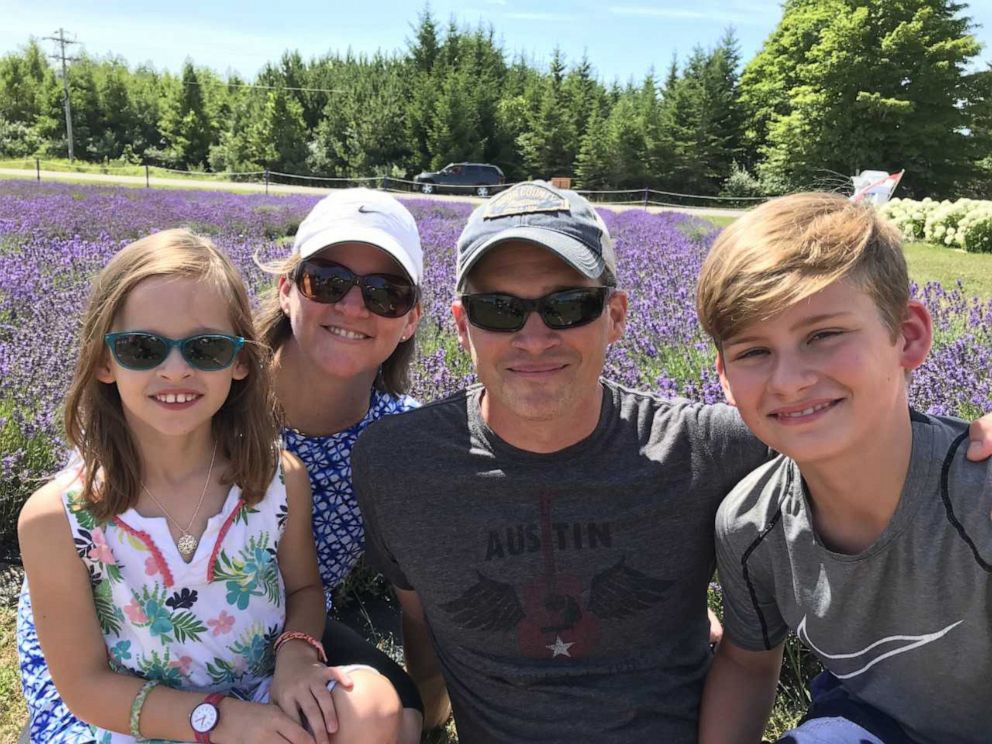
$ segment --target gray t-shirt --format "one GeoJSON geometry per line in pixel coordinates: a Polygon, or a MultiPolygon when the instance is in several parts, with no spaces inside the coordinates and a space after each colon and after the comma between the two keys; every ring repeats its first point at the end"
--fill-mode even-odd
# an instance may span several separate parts
{"type": "Polygon", "coordinates": [[[811,524],[807,496],[797,464],[781,456],[750,474],[721,505],[716,522],[719,575],[724,591],[726,634],[736,644],[751,651],[776,647],[792,629],[853,696],[897,719],[915,740],[928,743],[989,742],[992,735],[992,462],[973,463],[964,459],[968,443],[966,423],[913,413],[913,442],[910,468],[899,504],[887,527],[871,546],[856,555],[838,554],[822,546],[811,524]]]}
{"type": "Polygon", "coordinates": [[[537,454],[514,448],[494,434],[480,417],[480,387],[371,425],[353,450],[353,479],[367,527],[367,550],[372,561],[395,586],[419,593],[447,685],[461,742],[695,742],[698,702],[709,659],[706,590],[714,569],[712,526],[719,501],[742,477],[768,458],[768,450],[749,434],[734,409],[666,401],[605,382],[602,412],[597,428],[587,439],[553,454],[537,454]]]}

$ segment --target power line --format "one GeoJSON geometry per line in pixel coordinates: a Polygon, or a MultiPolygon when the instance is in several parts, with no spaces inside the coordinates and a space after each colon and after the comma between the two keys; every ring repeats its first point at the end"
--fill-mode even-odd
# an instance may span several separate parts
{"type": "MultiPolygon", "coordinates": [[[[329,89],[309,87],[279,86],[245,83],[221,82],[218,84],[229,87],[257,88],[264,89],[330,93],[339,94],[345,92],[340,89],[329,89]]],[[[209,83],[197,80],[198,81],[183,81],[183,85],[195,85],[204,86],[212,83],[209,83]]]]}
{"type": "Polygon", "coordinates": [[[77,58],[67,58],[65,52],[66,45],[78,44],[78,41],[66,40],[64,30],[60,27],[57,32],[58,36],[44,37],[44,39],[58,42],[60,47],[59,55],[47,55],[52,58],[61,60],[62,76],[68,149],[69,162],[74,162],[74,150],[71,109],[66,61],[76,61],[77,58]]]}

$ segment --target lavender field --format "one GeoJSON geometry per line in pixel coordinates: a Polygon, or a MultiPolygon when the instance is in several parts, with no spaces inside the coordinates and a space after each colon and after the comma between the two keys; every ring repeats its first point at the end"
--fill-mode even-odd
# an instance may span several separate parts
{"type": "MultiPolygon", "coordinates": [[[[125,243],[159,229],[185,225],[212,238],[240,265],[254,294],[266,288],[270,279],[252,261],[286,253],[297,226],[317,197],[242,195],[213,192],[159,191],[8,181],[0,189],[0,379],[0,455],[4,476],[0,485],[0,546],[13,550],[13,526],[20,503],[64,458],[65,448],[59,432],[59,405],[68,385],[78,316],[87,296],[88,279],[125,243]]],[[[649,214],[636,210],[617,213],[605,210],[602,214],[616,240],[621,285],[632,295],[627,337],[610,351],[607,375],[634,387],[706,401],[723,399],[711,364],[712,352],[694,317],[693,296],[697,270],[717,231],[710,223],[677,213],[649,214]]],[[[925,300],[935,318],[937,342],[930,360],[914,377],[912,394],[915,405],[923,410],[969,417],[992,408],[992,302],[970,298],[963,287],[929,283],[913,291],[925,300]]],[[[424,401],[443,396],[472,380],[467,357],[458,349],[450,312],[455,261],[453,246],[470,209],[470,205],[413,199],[406,201],[420,225],[425,251],[425,319],[421,325],[413,394],[424,401]]]]}
{"type": "MultiPolygon", "coordinates": [[[[211,192],[159,191],[8,181],[0,183],[0,458],[0,562],[16,555],[14,528],[20,504],[66,457],[60,430],[59,407],[71,374],[78,318],[87,296],[88,279],[125,243],[157,230],[184,225],[210,237],[240,265],[254,295],[264,290],[271,280],[254,265],[253,255],[265,259],[288,252],[294,231],[317,197],[241,195],[211,192]]],[[[626,337],[609,352],[606,374],[630,386],[707,402],[723,399],[712,365],[712,349],[698,326],[693,309],[695,275],[718,230],[711,223],[676,213],[649,214],[636,210],[617,213],[603,210],[603,216],[616,240],[620,283],[632,296],[626,337]]],[[[919,409],[969,418],[992,409],[992,301],[969,297],[966,287],[926,283],[913,289],[925,301],[935,318],[936,345],[929,361],[913,378],[912,399],[919,409]]],[[[470,209],[469,205],[412,199],[406,202],[419,222],[425,250],[425,317],[419,329],[413,394],[424,401],[440,397],[472,381],[468,358],[458,347],[449,308],[454,282],[454,244],[470,209]]],[[[769,730],[771,736],[792,723],[804,708],[803,682],[813,670],[805,653],[792,642],[788,645],[781,692],[769,730]]],[[[9,721],[0,714],[0,741],[5,725],[18,729],[22,722],[11,660],[0,663],[0,710],[8,709],[9,721]]],[[[0,628],[0,653],[11,656],[7,616],[0,628]]]]}

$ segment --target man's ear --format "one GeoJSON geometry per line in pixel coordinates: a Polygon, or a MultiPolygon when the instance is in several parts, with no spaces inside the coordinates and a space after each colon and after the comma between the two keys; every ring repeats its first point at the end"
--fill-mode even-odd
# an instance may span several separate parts
{"type": "Polygon", "coordinates": [[[467,313],[460,299],[455,299],[452,303],[451,308],[457,332],[460,345],[466,352],[471,353],[471,348],[469,336],[467,313]]]}
{"type": "Polygon", "coordinates": [[[716,358],[715,365],[723,392],[728,403],[733,406],[737,405],[733,395],[731,387],[728,379],[726,373],[722,352],[718,349],[716,358]]]}
{"type": "Polygon", "coordinates": [[[615,290],[608,299],[608,311],[610,319],[609,342],[611,344],[619,340],[623,337],[625,331],[628,308],[628,297],[625,291],[619,290],[615,290]]]}
{"type": "Polygon", "coordinates": [[[900,325],[899,334],[897,341],[900,345],[900,361],[903,368],[908,371],[916,369],[925,361],[931,348],[933,338],[932,323],[931,317],[925,306],[920,301],[912,300],[908,304],[903,320],[900,325]]]}

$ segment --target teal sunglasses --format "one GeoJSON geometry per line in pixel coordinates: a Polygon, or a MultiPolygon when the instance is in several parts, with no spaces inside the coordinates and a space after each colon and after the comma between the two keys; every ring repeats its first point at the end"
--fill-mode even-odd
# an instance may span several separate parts
{"type": "Polygon", "coordinates": [[[178,347],[183,358],[191,367],[203,371],[218,371],[231,366],[246,340],[242,337],[218,333],[202,333],[179,339],[174,339],[148,332],[138,331],[124,331],[106,334],[104,338],[118,364],[126,369],[142,371],[153,369],[165,361],[173,348],[178,347]]]}

